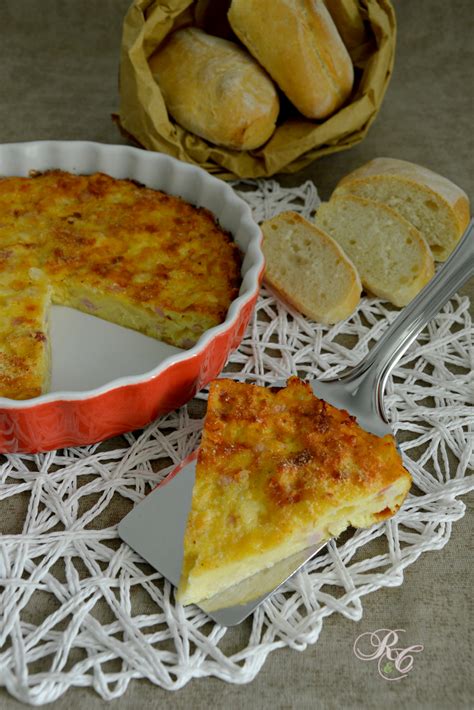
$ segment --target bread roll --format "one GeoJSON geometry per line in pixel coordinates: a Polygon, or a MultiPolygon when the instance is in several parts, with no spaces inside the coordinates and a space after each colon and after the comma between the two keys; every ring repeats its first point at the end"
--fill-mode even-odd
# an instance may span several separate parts
{"type": "Polygon", "coordinates": [[[263,249],[266,261],[264,279],[284,300],[305,315],[318,322],[331,324],[347,317],[353,312],[359,302],[362,288],[358,274],[353,264],[334,240],[324,232],[295,212],[288,211],[262,223],[261,227],[264,235],[263,249]]]}
{"type": "Polygon", "coordinates": [[[359,273],[363,286],[371,293],[386,299],[397,306],[405,306],[418,293],[434,274],[434,264],[432,255],[426,242],[418,230],[395,211],[384,204],[352,195],[333,195],[329,202],[321,204],[316,215],[316,224],[335,239],[355,265],[359,273]]]}
{"type": "Polygon", "coordinates": [[[151,58],[149,64],[154,77],[160,87],[168,111],[177,122],[186,129],[210,142],[236,150],[251,150],[260,146],[268,140],[274,131],[279,109],[278,95],[272,81],[261,67],[242,49],[232,42],[209,35],[195,27],[177,30],[169,39],[151,58]]]}
{"type": "Polygon", "coordinates": [[[303,115],[309,118],[325,118],[341,106],[350,94],[353,82],[353,64],[323,0],[237,0],[233,0],[228,15],[233,30],[247,48],[272,77],[288,98],[303,115]]]}
{"type": "Polygon", "coordinates": [[[380,157],[373,160],[352,172],[341,180],[334,194],[353,194],[385,203],[411,222],[423,235],[430,246],[436,261],[444,261],[452,251],[467,227],[470,216],[469,200],[465,192],[449,180],[432,171],[410,162],[396,159],[380,157]]]}

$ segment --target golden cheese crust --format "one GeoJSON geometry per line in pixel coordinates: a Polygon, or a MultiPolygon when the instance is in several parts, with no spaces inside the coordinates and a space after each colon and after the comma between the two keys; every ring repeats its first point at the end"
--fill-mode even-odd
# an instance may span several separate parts
{"type": "Polygon", "coordinates": [[[47,336],[47,312],[50,301],[50,287],[44,272],[37,268],[34,256],[28,247],[11,245],[0,249],[0,394],[5,397],[18,398],[31,398],[41,394],[48,382],[49,366],[49,344],[47,336]]]}
{"type": "MultiPolygon", "coordinates": [[[[20,247],[27,251],[27,258],[17,262],[17,277],[22,280],[30,267],[40,269],[45,275],[50,286],[52,302],[80,309],[180,347],[190,347],[205,330],[223,321],[230,303],[239,294],[241,261],[240,252],[228,233],[220,228],[209,211],[193,206],[181,199],[127,180],[119,180],[100,173],[76,176],[58,169],[29,178],[15,177],[0,179],[0,252],[20,247]]],[[[3,388],[0,380],[0,395],[21,399],[32,395],[18,382],[18,391],[13,387],[3,388]]],[[[4,327],[1,348],[6,369],[4,338],[12,331],[4,327]]],[[[29,354],[29,367],[34,367],[34,352],[29,354]]]]}
{"type": "Polygon", "coordinates": [[[221,379],[213,382],[210,389],[207,415],[198,459],[192,505],[185,534],[183,572],[178,597],[185,603],[199,601],[204,590],[211,594],[221,591],[217,586],[237,582],[232,576],[234,572],[241,577],[267,566],[291,553],[339,533],[350,524],[365,527],[393,515],[401,504],[411,484],[410,474],[403,467],[392,436],[380,438],[361,429],[352,416],[315,397],[309,385],[296,378],[291,378],[286,388],[278,390],[221,379]],[[225,580],[216,573],[219,568],[226,569],[225,580]]]}

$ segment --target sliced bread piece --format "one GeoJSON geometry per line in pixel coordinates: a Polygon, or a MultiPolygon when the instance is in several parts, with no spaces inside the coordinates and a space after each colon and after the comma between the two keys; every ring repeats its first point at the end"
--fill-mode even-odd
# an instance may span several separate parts
{"type": "Polygon", "coordinates": [[[469,200],[465,192],[449,180],[428,169],[407,161],[381,157],[371,161],[347,175],[340,182],[335,191],[335,195],[351,193],[363,197],[376,200],[390,206],[411,222],[422,234],[430,246],[436,261],[444,261],[449,255],[466,229],[470,216],[469,200]]]}
{"type": "Polygon", "coordinates": [[[299,311],[314,320],[326,324],[332,324],[349,316],[354,310],[359,302],[362,288],[359,276],[355,267],[341,248],[330,236],[297,213],[288,211],[262,223],[261,227],[264,235],[263,249],[266,260],[265,280],[282,298],[299,311]]]}
{"type": "Polygon", "coordinates": [[[336,240],[354,263],[359,273],[363,286],[372,293],[388,300],[398,306],[403,306],[410,302],[434,274],[434,264],[432,255],[426,242],[418,230],[394,210],[382,203],[352,195],[339,195],[332,196],[330,201],[321,205],[316,216],[316,224],[336,240]]]}

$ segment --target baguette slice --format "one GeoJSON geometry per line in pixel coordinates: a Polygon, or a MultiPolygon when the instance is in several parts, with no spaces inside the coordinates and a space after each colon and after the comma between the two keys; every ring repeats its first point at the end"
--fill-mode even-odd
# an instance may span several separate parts
{"type": "Polygon", "coordinates": [[[353,195],[339,195],[332,196],[330,201],[321,205],[316,216],[317,225],[328,232],[341,246],[358,269],[363,286],[372,293],[386,299],[397,306],[405,306],[418,293],[434,274],[434,264],[431,252],[420,232],[397,212],[384,204],[353,195]]]}
{"type": "Polygon", "coordinates": [[[430,246],[436,261],[444,261],[452,251],[467,227],[470,216],[469,200],[465,192],[449,180],[421,166],[402,160],[381,157],[373,160],[350,173],[341,180],[335,191],[334,195],[351,194],[379,201],[391,207],[408,220],[421,232],[430,246]]]}
{"type": "Polygon", "coordinates": [[[266,261],[265,281],[286,301],[300,312],[316,321],[327,324],[334,323],[347,317],[353,312],[359,302],[362,288],[359,276],[355,267],[337,243],[327,234],[297,213],[288,211],[262,223],[261,227],[264,235],[263,249],[266,261]]]}

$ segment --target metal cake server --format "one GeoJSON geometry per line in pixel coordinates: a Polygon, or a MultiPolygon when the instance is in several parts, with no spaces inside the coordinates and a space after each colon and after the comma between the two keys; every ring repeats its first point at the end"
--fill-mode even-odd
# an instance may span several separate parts
{"type": "MultiPolygon", "coordinates": [[[[403,309],[364,360],[347,374],[338,379],[330,381],[312,381],[311,385],[315,395],[338,407],[349,411],[363,428],[379,436],[392,433],[383,408],[383,395],[387,379],[391,371],[423,328],[466,280],[474,274],[474,223],[472,220],[462,239],[445,264],[410,304],[403,309]]],[[[123,519],[118,528],[119,535],[126,542],[175,586],[179,583],[183,554],[183,540],[195,477],[196,456],[196,451],[184,461],[155,489],[123,519]]],[[[319,551],[328,541],[321,541],[266,571],[259,573],[226,591],[198,605],[214,620],[225,627],[240,623],[264,600],[319,551]]]]}
{"type": "Polygon", "coordinates": [[[386,418],[383,403],[383,396],[387,380],[391,371],[421,331],[455,293],[474,273],[474,220],[471,221],[462,238],[449,258],[417,296],[404,308],[361,363],[337,380],[327,381],[314,380],[310,383],[316,396],[326,400],[337,407],[345,409],[357,417],[358,423],[365,429],[379,436],[392,432],[386,418]]]}

